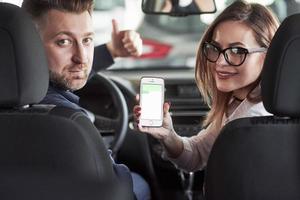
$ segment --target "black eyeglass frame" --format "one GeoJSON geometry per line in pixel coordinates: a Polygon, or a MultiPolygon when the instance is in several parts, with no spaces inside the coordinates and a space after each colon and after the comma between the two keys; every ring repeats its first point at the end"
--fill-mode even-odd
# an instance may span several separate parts
{"type": "Polygon", "coordinates": [[[222,53],[226,61],[229,65],[237,67],[242,65],[245,61],[248,54],[260,52],[266,52],[268,48],[262,47],[248,49],[241,47],[230,47],[223,49],[223,50],[216,46],[208,42],[204,42],[202,49],[204,53],[205,58],[209,61],[213,63],[216,63],[219,58],[221,53],[222,53]],[[240,64],[234,64],[230,62],[228,57],[226,53],[225,52],[230,49],[238,49],[244,51],[244,57],[240,64]],[[218,55],[216,59],[214,60],[209,59],[207,54],[205,50],[205,48],[208,44],[209,45],[217,49],[219,54],[218,55]]]}

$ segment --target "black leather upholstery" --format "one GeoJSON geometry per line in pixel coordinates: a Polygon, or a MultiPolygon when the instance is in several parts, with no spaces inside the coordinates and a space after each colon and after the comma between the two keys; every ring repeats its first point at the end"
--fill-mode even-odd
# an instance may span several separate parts
{"type": "Polygon", "coordinates": [[[300,55],[300,27],[299,23],[300,19],[300,15],[297,14],[290,17],[282,23],[280,27],[272,40],[264,66],[262,84],[262,92],[264,107],[270,112],[278,116],[283,116],[300,117],[300,108],[299,104],[300,100],[300,81],[299,77],[300,71],[300,61],[299,63],[300,55]]]}
{"type": "Polygon", "coordinates": [[[48,87],[49,78],[46,60],[41,42],[37,32],[34,27],[34,25],[26,14],[26,13],[20,11],[18,7],[5,3],[1,3],[0,12],[0,58],[1,62],[0,69],[0,92],[1,90],[0,101],[1,107],[5,107],[20,106],[40,102],[45,95],[48,87]]]}
{"type": "Polygon", "coordinates": [[[300,46],[300,14],[296,14],[283,21],[275,36],[267,53],[262,74],[262,90],[263,102],[267,110],[275,115],[273,116],[245,118],[235,120],[229,123],[223,128],[212,149],[207,166],[205,180],[205,195],[207,200],[300,200],[300,117],[300,82],[298,77],[300,70],[299,64],[300,46]]]}
{"type": "Polygon", "coordinates": [[[133,199],[132,187],[125,185],[116,178],[107,150],[98,131],[86,116],[80,112],[68,108],[40,105],[36,105],[45,95],[47,91],[49,78],[46,60],[41,42],[33,24],[27,15],[19,7],[5,3],[0,3],[0,89],[1,93],[0,98],[0,200],[23,199],[98,199],[133,199]]]}

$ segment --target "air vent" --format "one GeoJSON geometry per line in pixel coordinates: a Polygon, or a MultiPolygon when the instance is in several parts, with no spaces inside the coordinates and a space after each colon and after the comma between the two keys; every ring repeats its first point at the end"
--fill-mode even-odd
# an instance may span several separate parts
{"type": "Polygon", "coordinates": [[[203,116],[207,112],[208,108],[206,104],[204,103],[199,91],[196,85],[192,83],[184,83],[180,84],[176,83],[178,84],[166,84],[166,91],[165,95],[166,97],[166,101],[170,101],[172,105],[171,108],[171,112],[175,115],[190,116],[194,115],[198,115],[203,116]]]}

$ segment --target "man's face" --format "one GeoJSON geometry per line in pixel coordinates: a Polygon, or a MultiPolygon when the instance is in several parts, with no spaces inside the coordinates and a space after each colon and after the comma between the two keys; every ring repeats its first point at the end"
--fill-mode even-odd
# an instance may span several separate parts
{"type": "Polygon", "coordinates": [[[93,41],[94,33],[92,25],[92,19],[88,11],[86,11],[80,14],[68,12],[64,12],[53,9],[46,13],[39,22],[39,29],[46,53],[50,72],[50,79],[52,82],[65,89],[72,90],[77,90],[81,88],[85,85],[92,66],[94,49],[94,45],[93,41]]]}

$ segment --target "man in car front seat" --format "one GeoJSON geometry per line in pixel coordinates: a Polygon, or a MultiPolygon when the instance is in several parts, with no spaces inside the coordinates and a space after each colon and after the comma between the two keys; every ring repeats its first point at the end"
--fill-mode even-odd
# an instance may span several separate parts
{"type": "MultiPolygon", "coordinates": [[[[58,105],[80,110],[84,110],[79,105],[79,97],[72,92],[81,88],[85,85],[92,69],[95,72],[112,64],[114,57],[138,56],[141,54],[142,44],[139,34],[133,31],[118,31],[117,24],[113,20],[113,26],[112,41],[95,49],[95,58],[99,58],[99,61],[93,63],[94,47],[93,39],[94,33],[92,22],[92,18],[93,0],[24,0],[22,6],[31,16],[40,34],[45,50],[48,62],[50,77],[49,89],[45,98],[41,103],[58,105]]],[[[133,189],[137,199],[150,199],[150,190],[148,185],[142,177],[135,173],[131,173],[125,165],[115,164],[112,158],[116,174],[123,179],[127,179],[131,182],[133,179],[133,189]]]]}

